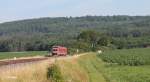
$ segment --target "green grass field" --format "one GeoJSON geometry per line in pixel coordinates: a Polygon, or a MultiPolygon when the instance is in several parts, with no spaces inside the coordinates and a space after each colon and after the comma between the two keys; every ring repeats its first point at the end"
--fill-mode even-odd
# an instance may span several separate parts
{"type": "MultiPolygon", "coordinates": [[[[89,78],[89,82],[150,82],[150,65],[133,66],[126,65],[122,65],[114,64],[102,61],[102,60],[99,56],[94,53],[90,53],[89,55],[84,56],[79,59],[79,63],[81,66],[82,67],[86,70],[90,79],[89,78]]],[[[122,50],[120,51],[114,51],[114,53],[120,52],[124,53],[124,49],[122,52],[122,50]]],[[[149,49],[141,49],[143,51],[149,51],[149,49]]],[[[140,49],[137,49],[137,53],[140,50],[140,49]]],[[[131,51],[133,50],[128,50],[131,51]]],[[[111,54],[113,53],[108,53],[111,54]]]]}
{"type": "Polygon", "coordinates": [[[96,57],[95,53],[89,53],[89,55],[84,56],[80,58],[79,59],[78,61],[81,67],[83,67],[87,73],[89,77],[89,81],[87,82],[107,82],[107,81],[103,75],[102,71],[101,73],[102,70],[100,69],[103,69],[103,64],[101,60],[97,57],[96,57]]]}
{"type": "Polygon", "coordinates": [[[49,54],[45,51],[30,51],[28,52],[0,52],[0,59],[8,59],[16,57],[18,58],[21,57],[25,57],[38,56],[38,55],[41,56],[49,54]]]}

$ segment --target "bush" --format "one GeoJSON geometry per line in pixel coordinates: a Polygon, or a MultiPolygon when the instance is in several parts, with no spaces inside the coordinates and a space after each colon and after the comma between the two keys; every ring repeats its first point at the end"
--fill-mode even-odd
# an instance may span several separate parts
{"type": "Polygon", "coordinates": [[[50,67],[48,67],[47,72],[47,78],[51,80],[53,82],[64,82],[63,77],[61,73],[60,69],[57,65],[53,65],[50,67]]]}
{"type": "Polygon", "coordinates": [[[68,48],[68,54],[71,55],[75,55],[73,54],[77,53],[77,49],[73,48],[68,48]]]}

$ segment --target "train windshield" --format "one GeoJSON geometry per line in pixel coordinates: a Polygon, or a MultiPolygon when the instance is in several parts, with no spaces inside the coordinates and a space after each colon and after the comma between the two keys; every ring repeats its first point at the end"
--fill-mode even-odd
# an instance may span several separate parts
{"type": "Polygon", "coordinates": [[[53,49],[53,51],[57,51],[57,49],[53,49]]]}

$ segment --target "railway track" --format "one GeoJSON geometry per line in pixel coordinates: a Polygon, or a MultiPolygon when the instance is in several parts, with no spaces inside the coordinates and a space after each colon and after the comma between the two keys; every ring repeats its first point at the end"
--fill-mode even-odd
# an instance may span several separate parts
{"type": "Polygon", "coordinates": [[[22,59],[12,60],[8,60],[0,61],[0,66],[10,65],[15,64],[26,63],[40,61],[49,59],[46,57],[42,57],[44,58],[36,58],[22,59]]]}

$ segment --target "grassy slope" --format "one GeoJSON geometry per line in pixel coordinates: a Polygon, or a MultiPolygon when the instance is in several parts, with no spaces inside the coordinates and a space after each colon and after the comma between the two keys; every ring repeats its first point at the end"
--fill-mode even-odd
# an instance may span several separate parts
{"type": "Polygon", "coordinates": [[[31,51],[29,52],[0,52],[0,59],[7,59],[15,57],[19,58],[20,57],[27,57],[34,56],[43,55],[47,55],[47,52],[45,51],[31,51]]]}
{"type": "MultiPolygon", "coordinates": [[[[86,56],[82,56],[81,58],[77,58],[73,59],[75,58],[69,60],[59,61],[58,64],[60,67],[64,76],[64,78],[66,81],[77,82],[106,82],[106,81],[103,76],[100,70],[99,71],[95,65],[99,63],[99,61],[98,63],[96,59],[95,61],[95,55],[84,55],[86,56]]],[[[94,53],[90,53],[88,54],[92,54],[94,53]]],[[[100,66],[102,65],[100,64],[99,64],[100,66]]]]}
{"type": "Polygon", "coordinates": [[[64,74],[65,78],[69,79],[73,79],[75,80],[71,82],[150,82],[150,67],[149,65],[139,66],[122,66],[114,64],[107,63],[103,62],[99,56],[94,53],[90,53],[86,55],[81,57],[78,59],[71,61],[73,60],[67,61],[61,62],[60,67],[64,67],[65,69],[62,70],[64,74]],[[77,79],[79,80],[76,80],[77,79]]]}
{"type": "Polygon", "coordinates": [[[105,80],[103,75],[101,71],[101,70],[98,69],[103,67],[102,66],[101,60],[98,59],[100,58],[96,58],[94,54],[95,53],[88,53],[91,55],[81,57],[79,60],[79,63],[82,67],[83,65],[83,67],[86,71],[88,74],[89,78],[89,82],[106,82],[106,80],[105,80]]]}
{"type": "Polygon", "coordinates": [[[87,73],[79,64],[77,60],[78,59],[73,59],[75,58],[71,59],[63,60],[57,62],[57,64],[61,69],[63,76],[65,80],[65,82],[90,82],[88,80],[89,78],[87,73]]]}

